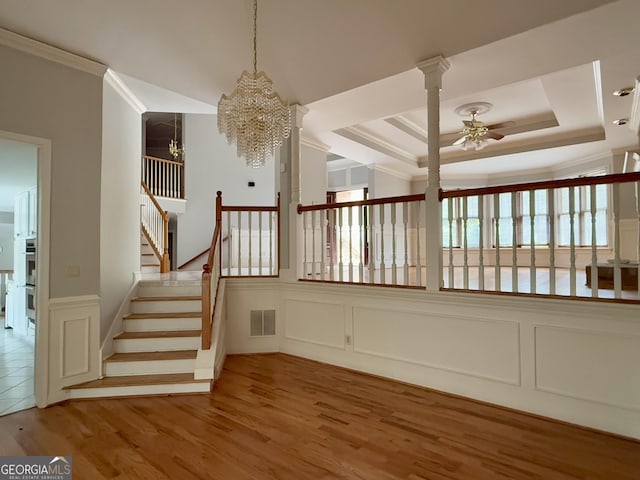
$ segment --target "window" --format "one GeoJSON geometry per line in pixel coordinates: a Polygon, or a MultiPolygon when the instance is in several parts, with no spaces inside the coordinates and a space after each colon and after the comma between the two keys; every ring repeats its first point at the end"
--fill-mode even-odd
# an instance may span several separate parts
{"type": "Polygon", "coordinates": [[[562,188],[557,191],[558,213],[557,225],[559,246],[571,246],[571,220],[570,209],[571,191],[573,190],[574,225],[573,229],[575,246],[592,246],[592,213],[591,194],[595,192],[594,202],[596,239],[596,246],[606,246],[608,242],[607,234],[608,185],[597,185],[595,186],[584,186],[569,188],[562,188]]]}
{"type": "MultiPolygon", "coordinates": [[[[531,246],[532,213],[533,213],[534,245],[539,246],[549,245],[548,197],[546,190],[536,190],[511,193],[505,193],[499,194],[499,212],[493,212],[498,214],[498,228],[499,246],[504,247],[513,247],[513,234],[514,222],[513,217],[515,213],[516,246],[531,246]],[[533,206],[531,203],[533,198],[533,206]]],[[[496,244],[496,228],[495,222],[492,231],[494,247],[496,244]]]]}
{"type": "Polygon", "coordinates": [[[479,247],[480,233],[480,227],[478,201],[478,197],[459,197],[443,199],[442,205],[442,232],[443,236],[442,243],[444,248],[453,247],[461,247],[464,245],[465,220],[466,217],[466,225],[467,247],[471,248],[475,248],[479,247]]]}

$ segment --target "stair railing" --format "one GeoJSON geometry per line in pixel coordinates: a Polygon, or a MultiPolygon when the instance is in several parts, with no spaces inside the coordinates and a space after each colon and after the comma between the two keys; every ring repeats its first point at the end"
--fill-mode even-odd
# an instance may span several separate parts
{"type": "Polygon", "coordinates": [[[218,290],[221,274],[221,233],[222,211],[222,193],[218,190],[216,200],[216,213],[215,226],[208,257],[207,263],[203,266],[202,281],[202,350],[208,350],[211,348],[211,336],[217,300],[218,290]]]}
{"type": "Polygon", "coordinates": [[[170,260],[168,248],[168,235],[169,213],[163,210],[154,196],[144,181],[141,181],[141,227],[142,231],[160,262],[160,272],[163,273],[170,271],[170,260]]]}
{"type": "Polygon", "coordinates": [[[184,199],[184,163],[180,161],[169,160],[150,156],[143,156],[141,166],[141,177],[143,182],[147,185],[149,189],[155,196],[179,199],[184,199]]]}

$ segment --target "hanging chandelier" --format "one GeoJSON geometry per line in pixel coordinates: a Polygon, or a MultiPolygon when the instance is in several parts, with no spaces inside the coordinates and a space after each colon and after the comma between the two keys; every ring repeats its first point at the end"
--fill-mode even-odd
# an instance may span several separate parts
{"type": "Polygon", "coordinates": [[[174,135],[173,139],[169,142],[169,153],[173,156],[174,160],[177,160],[178,156],[183,156],[185,152],[184,146],[179,146],[177,139],[177,115],[178,114],[174,113],[174,135]]]}
{"type": "Polygon", "coordinates": [[[264,165],[266,160],[274,155],[276,148],[282,145],[283,139],[289,137],[291,121],[288,103],[273,91],[273,83],[263,71],[257,72],[257,0],[254,0],[253,33],[253,74],[243,70],[235,89],[229,96],[222,95],[218,104],[218,116],[217,120],[218,130],[226,136],[229,144],[235,143],[237,155],[245,158],[248,166],[258,168],[264,165]]]}

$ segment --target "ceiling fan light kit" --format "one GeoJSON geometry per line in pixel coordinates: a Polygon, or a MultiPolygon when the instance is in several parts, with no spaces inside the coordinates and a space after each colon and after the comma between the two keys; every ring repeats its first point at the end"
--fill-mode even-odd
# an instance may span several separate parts
{"type": "Polygon", "coordinates": [[[478,115],[486,113],[494,106],[490,103],[486,102],[474,102],[461,105],[455,109],[455,113],[461,116],[470,116],[472,120],[463,120],[464,128],[459,132],[463,135],[452,144],[466,151],[472,149],[478,151],[486,147],[488,143],[488,139],[501,140],[505,136],[499,133],[491,131],[493,130],[506,127],[514,122],[505,122],[488,126],[476,118],[478,115]]]}

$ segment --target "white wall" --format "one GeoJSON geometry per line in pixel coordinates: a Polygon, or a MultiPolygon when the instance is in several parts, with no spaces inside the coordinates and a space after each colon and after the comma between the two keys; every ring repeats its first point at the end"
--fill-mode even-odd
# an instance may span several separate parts
{"type": "Polygon", "coordinates": [[[278,351],[395,379],[640,439],[640,379],[636,368],[640,360],[640,324],[636,321],[638,306],[564,300],[486,296],[446,292],[436,293],[385,288],[286,282],[282,280],[232,280],[227,282],[227,333],[229,353],[271,352],[278,351]],[[249,337],[250,310],[276,309],[276,337],[249,337]]]}
{"type": "Polygon", "coordinates": [[[100,236],[100,175],[101,153],[102,77],[86,73],[9,48],[0,46],[0,61],[3,73],[0,77],[0,130],[51,140],[51,173],[50,294],[52,298],[95,294],[99,292],[100,236]],[[80,275],[68,276],[68,267],[77,267],[80,275]]]}
{"type": "Polygon", "coordinates": [[[327,152],[323,150],[317,149],[304,144],[301,147],[301,160],[300,167],[302,204],[306,205],[326,203],[327,181],[327,152]]]}
{"type": "Polygon", "coordinates": [[[184,127],[185,161],[185,196],[187,201],[186,212],[178,216],[177,225],[177,266],[203,251],[210,245],[215,219],[215,200],[217,190],[222,191],[223,203],[229,205],[275,205],[277,192],[275,190],[275,162],[272,158],[261,169],[254,169],[246,166],[245,160],[237,157],[234,146],[229,146],[225,137],[218,133],[216,116],[204,114],[186,114],[184,127]],[[255,187],[248,187],[249,180],[255,182],[255,187]]]}
{"type": "Polygon", "coordinates": [[[107,80],[103,87],[102,155],[100,214],[100,286],[101,308],[101,333],[103,338],[132,281],[132,273],[140,270],[140,165],[142,126],[141,115],[131,107],[111,85],[107,80]]]}
{"type": "Polygon", "coordinates": [[[369,175],[369,198],[382,198],[387,197],[407,195],[411,194],[411,180],[400,178],[375,168],[370,168],[369,175]]]}

